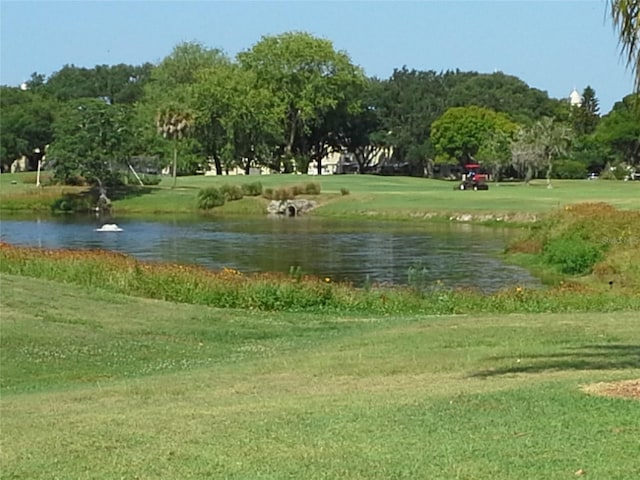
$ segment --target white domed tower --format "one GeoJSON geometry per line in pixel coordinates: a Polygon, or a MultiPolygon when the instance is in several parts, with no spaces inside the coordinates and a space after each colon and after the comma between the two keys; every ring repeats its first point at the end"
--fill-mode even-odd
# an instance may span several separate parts
{"type": "Polygon", "coordinates": [[[575,87],[570,94],[569,99],[570,105],[573,107],[580,107],[582,104],[583,99],[579,92],[578,92],[575,87]]]}

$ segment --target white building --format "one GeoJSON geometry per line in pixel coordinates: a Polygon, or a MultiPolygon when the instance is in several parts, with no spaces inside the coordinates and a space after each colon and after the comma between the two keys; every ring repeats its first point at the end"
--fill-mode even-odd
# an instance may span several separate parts
{"type": "Polygon", "coordinates": [[[574,88],[570,94],[569,97],[569,102],[572,107],[579,107],[582,105],[583,99],[580,93],[574,88]]]}

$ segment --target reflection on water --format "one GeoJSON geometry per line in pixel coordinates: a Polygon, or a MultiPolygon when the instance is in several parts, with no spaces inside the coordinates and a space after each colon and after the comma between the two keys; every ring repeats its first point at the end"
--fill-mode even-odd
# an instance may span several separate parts
{"type": "Polygon", "coordinates": [[[538,281],[521,268],[504,264],[499,258],[512,231],[462,224],[420,224],[405,222],[334,220],[311,218],[253,218],[217,219],[208,217],[144,219],[118,218],[116,223],[123,228],[123,232],[96,232],[104,222],[94,217],[64,217],[30,220],[3,219],[0,223],[0,239],[13,244],[53,248],[99,248],[126,253],[141,259],[198,264],[217,269],[228,267],[244,272],[288,272],[291,267],[300,267],[302,272],[361,285],[367,281],[394,284],[407,284],[410,270],[419,271],[427,284],[440,280],[450,286],[469,286],[489,291],[512,285],[537,285],[538,281]]]}

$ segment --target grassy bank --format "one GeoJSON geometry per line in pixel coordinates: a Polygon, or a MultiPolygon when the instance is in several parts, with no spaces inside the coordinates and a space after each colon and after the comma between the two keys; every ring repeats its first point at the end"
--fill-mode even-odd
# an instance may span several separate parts
{"type": "Polygon", "coordinates": [[[552,289],[528,289],[515,285],[490,295],[472,290],[453,290],[438,282],[434,284],[393,288],[371,286],[367,288],[355,288],[347,284],[331,282],[331,279],[279,274],[258,274],[244,275],[232,269],[215,271],[196,266],[177,265],[146,262],[121,254],[103,251],[75,250],[49,250],[27,247],[18,247],[0,243],[0,271],[10,274],[52,280],[137,296],[190,304],[268,311],[328,312],[347,314],[367,313],[374,314],[435,314],[538,312],[640,310],[640,296],[636,290],[601,288],[568,281],[552,289]]]}
{"type": "Polygon", "coordinates": [[[349,316],[318,314],[248,312],[138,299],[101,290],[2,274],[1,309],[1,478],[49,479],[53,478],[310,479],[503,479],[524,478],[567,479],[582,471],[588,478],[627,479],[638,476],[637,447],[640,401],[586,395],[580,387],[597,381],[639,378],[637,312],[532,315],[415,316],[349,316]]]}
{"type": "MultiPolygon", "coordinates": [[[[485,221],[528,221],[543,213],[565,205],[582,202],[605,202],[621,209],[640,209],[640,182],[619,182],[578,180],[553,182],[554,188],[547,190],[545,181],[533,182],[528,186],[518,183],[491,184],[490,190],[485,192],[461,192],[453,189],[454,182],[406,177],[387,177],[363,175],[306,176],[297,175],[271,175],[267,176],[183,177],[178,179],[178,188],[171,190],[169,179],[156,186],[111,192],[116,214],[147,213],[184,213],[197,211],[197,194],[201,189],[212,186],[237,185],[259,181],[266,190],[312,182],[320,183],[321,194],[308,197],[320,203],[313,215],[350,217],[373,216],[401,219],[434,218],[485,221]]],[[[65,193],[76,195],[78,188],[43,187],[39,189],[32,183],[23,183],[23,176],[3,174],[0,178],[0,207],[1,211],[48,210],[55,197],[65,193]]],[[[263,198],[246,197],[214,210],[215,214],[264,214],[268,201],[263,198]]]]}

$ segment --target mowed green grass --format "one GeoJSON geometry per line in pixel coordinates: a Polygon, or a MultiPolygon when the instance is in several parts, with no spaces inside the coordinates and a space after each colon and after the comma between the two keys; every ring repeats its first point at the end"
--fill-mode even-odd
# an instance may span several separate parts
{"type": "MultiPolygon", "coordinates": [[[[457,182],[409,177],[389,177],[369,175],[342,175],[320,176],[296,175],[264,175],[266,176],[178,177],[177,188],[171,189],[172,179],[164,179],[159,186],[149,187],[114,201],[114,211],[118,214],[184,213],[197,211],[197,193],[203,187],[259,182],[266,188],[274,189],[314,182],[320,183],[322,193],[317,196],[302,196],[319,201],[320,207],[312,214],[326,216],[378,216],[402,219],[463,214],[525,217],[550,211],[568,204],[587,202],[605,202],[622,209],[640,209],[640,182],[569,180],[554,180],[550,190],[544,180],[533,181],[529,186],[522,183],[491,183],[489,191],[475,192],[453,190],[457,182]],[[350,193],[344,196],[340,191],[344,189],[350,193]]],[[[0,207],[6,210],[31,209],[52,202],[60,193],[60,187],[45,187],[39,190],[32,184],[22,184],[25,174],[3,174],[0,178],[0,207]]],[[[215,214],[264,214],[267,202],[264,198],[246,197],[214,210],[215,214]]],[[[67,186],[67,191],[78,191],[67,186]]]]}
{"type": "Polygon", "coordinates": [[[593,382],[640,377],[638,312],[536,315],[367,317],[235,311],[147,300],[2,274],[0,304],[1,416],[1,478],[46,479],[286,479],[567,479],[582,469],[590,479],[635,479],[639,477],[640,401],[586,395],[580,386],[593,382]]]}

